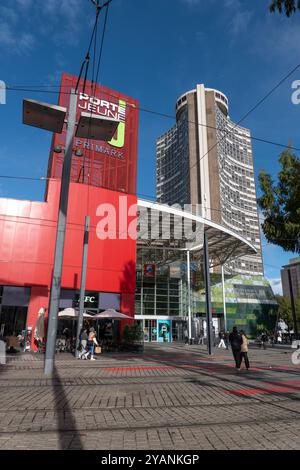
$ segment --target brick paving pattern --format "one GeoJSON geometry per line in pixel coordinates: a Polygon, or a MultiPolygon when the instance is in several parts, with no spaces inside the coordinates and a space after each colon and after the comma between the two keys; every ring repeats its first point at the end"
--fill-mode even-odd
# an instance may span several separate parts
{"type": "Polygon", "coordinates": [[[43,374],[43,355],[29,354],[10,357],[6,366],[0,366],[0,449],[58,449],[141,450],[264,449],[300,449],[300,366],[293,365],[291,361],[292,350],[272,348],[265,351],[250,349],[251,370],[235,372],[231,352],[216,350],[214,356],[209,358],[205,350],[199,346],[174,345],[146,345],[144,354],[120,354],[102,355],[94,362],[77,360],[64,352],[56,356],[56,368],[54,378],[45,378],[43,374]]]}

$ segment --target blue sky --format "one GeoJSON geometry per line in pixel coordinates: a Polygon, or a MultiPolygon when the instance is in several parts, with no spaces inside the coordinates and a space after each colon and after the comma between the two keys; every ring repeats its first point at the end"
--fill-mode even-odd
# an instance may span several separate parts
{"type": "MultiPolygon", "coordinates": [[[[229,97],[231,118],[236,122],[248,111],[290,70],[298,64],[300,55],[300,15],[288,19],[283,16],[270,14],[268,10],[269,0],[113,0],[110,6],[100,76],[100,83],[138,99],[141,107],[173,115],[176,98],[199,83],[222,90],[229,97]]],[[[93,19],[93,8],[90,0],[0,0],[0,79],[11,85],[59,85],[61,71],[77,74],[86,49],[93,19]]],[[[22,125],[22,99],[26,97],[57,103],[56,94],[8,91],[6,106],[0,106],[1,139],[0,144],[0,174],[40,177],[46,174],[51,134],[22,125]]],[[[291,99],[293,80],[300,80],[300,68],[275,93],[242,123],[251,129],[253,136],[286,144],[290,142],[296,147],[300,148],[300,106],[293,105],[291,99]]],[[[155,196],[155,138],[174,124],[173,120],[141,112],[139,126],[138,190],[140,194],[155,196]]],[[[28,199],[43,199],[44,183],[0,179],[0,196],[28,199]]],[[[263,242],[263,248],[266,274],[278,291],[281,265],[294,255],[263,242]]],[[[275,175],[279,168],[277,161],[281,148],[253,141],[255,173],[263,168],[275,175]]]]}

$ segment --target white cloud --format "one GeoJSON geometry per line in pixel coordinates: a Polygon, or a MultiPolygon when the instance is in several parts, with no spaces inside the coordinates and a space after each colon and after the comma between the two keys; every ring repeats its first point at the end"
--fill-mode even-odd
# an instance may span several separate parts
{"type": "Polygon", "coordinates": [[[250,22],[253,15],[253,12],[247,11],[241,11],[239,9],[233,17],[231,24],[231,32],[233,35],[237,35],[247,31],[250,22]]]}
{"type": "Polygon", "coordinates": [[[4,52],[8,52],[21,53],[26,52],[32,48],[35,42],[33,34],[27,33],[22,33],[16,34],[15,28],[8,22],[0,21],[0,42],[2,46],[4,52]]]}
{"type": "Polygon", "coordinates": [[[258,216],[260,226],[261,225],[263,224],[265,220],[265,216],[264,216],[262,211],[259,207],[258,212],[258,216]]]}
{"type": "MultiPolygon", "coordinates": [[[[21,53],[29,51],[39,42],[37,36],[41,34],[61,46],[66,45],[75,45],[78,43],[80,30],[82,25],[81,16],[85,3],[83,0],[49,0],[45,1],[19,0],[13,0],[8,4],[11,6],[0,6],[0,42],[3,49],[3,53],[21,53]]],[[[89,14],[86,20],[89,21],[89,14]]]]}
{"type": "Polygon", "coordinates": [[[22,8],[26,9],[30,7],[31,7],[32,3],[32,0],[16,0],[18,6],[20,6],[22,8]]]}
{"type": "Polygon", "coordinates": [[[0,9],[0,14],[2,18],[2,22],[4,19],[6,20],[13,23],[16,23],[18,19],[18,16],[14,10],[5,6],[1,6],[0,9]]]}
{"type": "Polygon", "coordinates": [[[229,23],[228,32],[233,36],[237,36],[247,31],[250,23],[253,16],[253,12],[246,8],[243,3],[239,0],[225,0],[225,8],[232,19],[229,23]]]}
{"type": "Polygon", "coordinates": [[[282,292],[282,287],[281,278],[274,278],[272,279],[268,279],[272,288],[273,291],[275,295],[282,295],[283,291],[282,292]]]}

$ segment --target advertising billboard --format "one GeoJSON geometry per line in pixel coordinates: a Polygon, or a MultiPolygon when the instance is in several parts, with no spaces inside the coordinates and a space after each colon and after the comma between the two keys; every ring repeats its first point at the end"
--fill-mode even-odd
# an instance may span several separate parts
{"type": "Polygon", "coordinates": [[[158,320],[157,323],[157,335],[158,333],[157,341],[160,342],[171,342],[171,320],[158,320]]]}
{"type": "MultiPolygon", "coordinates": [[[[137,152],[138,115],[138,102],[123,94],[100,85],[87,82],[83,93],[83,80],[80,80],[78,90],[77,123],[81,112],[89,113],[116,119],[120,121],[116,133],[110,141],[97,141],[86,138],[74,138],[73,156],[72,160],[71,181],[131,194],[136,194],[137,152]]],[[[53,178],[61,178],[66,138],[66,123],[61,134],[54,134],[49,160],[48,177],[53,178]]],[[[78,77],[72,75],[62,74],[61,86],[58,105],[68,108],[71,90],[75,89],[78,77]]]]}

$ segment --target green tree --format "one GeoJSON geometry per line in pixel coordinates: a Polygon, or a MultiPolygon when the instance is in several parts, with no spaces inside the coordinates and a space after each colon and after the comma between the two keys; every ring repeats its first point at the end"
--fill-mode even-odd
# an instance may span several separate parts
{"type": "MultiPolygon", "coordinates": [[[[276,300],[278,304],[278,318],[282,319],[288,326],[291,331],[294,327],[292,312],[290,298],[279,295],[276,295],[276,300]]],[[[300,319],[300,298],[298,298],[295,302],[297,324],[299,325],[300,319]]]]}
{"type": "Polygon", "coordinates": [[[143,335],[143,331],[140,325],[136,322],[135,322],[131,325],[125,325],[123,332],[123,337],[124,341],[130,343],[142,341],[143,335]]]}
{"type": "Polygon", "coordinates": [[[298,10],[296,9],[300,10],[300,0],[272,0],[272,2],[270,6],[270,12],[274,12],[278,11],[280,13],[285,12],[286,16],[290,17],[293,14],[298,10]]]}
{"type": "Polygon", "coordinates": [[[288,148],[279,156],[279,162],[281,166],[281,170],[278,174],[278,180],[276,184],[271,176],[262,170],[259,175],[259,183],[262,195],[258,200],[258,204],[262,212],[265,221],[261,225],[264,234],[268,242],[280,246],[286,251],[291,251],[295,253],[300,253],[300,159],[288,148]]]}

